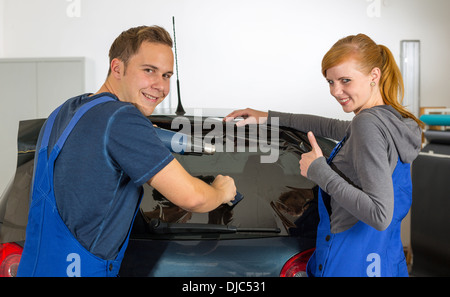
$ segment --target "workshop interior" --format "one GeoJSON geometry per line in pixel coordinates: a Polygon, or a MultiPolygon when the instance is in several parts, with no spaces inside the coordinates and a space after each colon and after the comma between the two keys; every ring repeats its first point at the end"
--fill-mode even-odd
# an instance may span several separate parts
{"type": "MultiPolygon", "coordinates": [[[[0,0],[0,133],[2,141],[0,155],[0,276],[14,276],[20,259],[27,221],[28,207],[37,137],[45,120],[55,108],[73,96],[96,92],[107,76],[109,47],[117,35],[130,27],[142,25],[157,25],[166,29],[175,41],[176,72],[171,79],[170,92],[149,119],[160,128],[157,135],[169,142],[176,131],[171,123],[180,115],[188,119],[193,131],[198,128],[204,138],[211,132],[214,122],[222,124],[221,119],[234,110],[247,107],[351,120],[354,115],[345,113],[330,94],[328,85],[321,73],[321,61],[324,54],[336,40],[351,34],[363,33],[390,48],[402,73],[405,87],[404,106],[424,123],[421,152],[411,166],[413,197],[410,211],[403,221],[401,236],[410,276],[423,277],[450,276],[450,104],[448,79],[450,38],[450,0],[320,0],[316,1],[266,0],[163,0],[0,0]]],[[[251,152],[252,133],[249,129],[238,131],[223,125],[215,142],[246,142],[246,151],[230,153],[215,151],[218,144],[200,147],[196,154],[184,153],[187,147],[173,154],[191,173],[211,183],[214,176],[223,172],[236,178],[239,202],[206,214],[194,214],[178,209],[153,189],[147,187],[135,224],[121,272],[122,276],[184,276],[185,269],[192,276],[287,276],[293,268],[288,260],[295,255],[301,265],[314,247],[315,229],[309,225],[318,219],[312,215],[315,185],[301,176],[298,167],[300,156],[311,149],[306,132],[282,127],[269,127],[264,133],[270,137],[266,146],[257,144],[251,152]],[[270,139],[276,132],[280,159],[270,165],[259,161],[270,151],[270,139]],[[241,255],[233,262],[234,253],[230,249],[241,255]],[[289,208],[302,201],[298,209],[289,208]],[[256,248],[249,253],[249,246],[256,248]]],[[[317,139],[328,156],[336,143],[327,139],[317,139]]]]}

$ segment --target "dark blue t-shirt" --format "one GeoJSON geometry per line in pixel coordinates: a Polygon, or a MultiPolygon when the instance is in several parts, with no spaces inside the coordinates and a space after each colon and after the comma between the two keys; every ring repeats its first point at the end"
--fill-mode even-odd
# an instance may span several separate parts
{"type": "Polygon", "coordinates": [[[86,94],[70,99],[64,104],[56,118],[49,143],[49,153],[76,110],[85,103],[102,96],[109,96],[117,100],[100,104],[89,110],[79,121],[69,136],[55,163],[54,175],[54,187],[57,206],[60,214],[67,227],[83,246],[96,256],[110,260],[115,258],[130,228],[134,213],[138,206],[139,198],[143,190],[142,185],[173,160],[173,156],[158,138],[151,122],[132,104],[119,101],[115,96],[109,93],[103,93],[90,97],[86,94]]]}

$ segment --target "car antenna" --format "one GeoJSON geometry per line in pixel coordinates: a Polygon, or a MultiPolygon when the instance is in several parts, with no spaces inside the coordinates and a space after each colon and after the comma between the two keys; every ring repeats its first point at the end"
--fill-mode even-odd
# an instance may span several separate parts
{"type": "Polygon", "coordinates": [[[181,101],[180,89],[179,76],[178,66],[177,57],[176,37],[175,30],[175,18],[174,16],[172,17],[173,23],[173,30],[174,40],[175,60],[176,65],[177,83],[177,87],[178,103],[176,111],[176,115],[183,115],[185,114],[185,110],[183,108],[181,101]]]}

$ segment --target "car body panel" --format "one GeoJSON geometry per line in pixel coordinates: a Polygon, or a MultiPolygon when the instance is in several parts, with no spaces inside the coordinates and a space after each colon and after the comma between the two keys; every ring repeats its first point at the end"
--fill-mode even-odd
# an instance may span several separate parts
{"type": "Polygon", "coordinates": [[[275,277],[279,275],[284,264],[294,255],[315,246],[314,240],[287,236],[276,236],[272,237],[241,239],[170,240],[131,239],[120,272],[120,276],[151,276],[180,277],[184,276],[195,277],[209,276],[214,277],[275,277]]]}

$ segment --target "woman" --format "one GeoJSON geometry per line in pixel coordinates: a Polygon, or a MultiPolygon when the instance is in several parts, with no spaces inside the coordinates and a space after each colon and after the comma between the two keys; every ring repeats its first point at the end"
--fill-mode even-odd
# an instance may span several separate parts
{"type": "Polygon", "coordinates": [[[343,121],[308,115],[300,115],[270,111],[264,112],[248,109],[235,111],[226,117],[226,122],[238,116],[246,118],[237,124],[264,123],[274,117],[278,117],[281,126],[286,126],[309,132],[308,137],[312,146],[312,151],[303,155],[300,161],[301,174],[319,185],[319,209],[320,221],[317,234],[316,250],[309,262],[307,270],[309,276],[408,276],[406,263],[400,236],[400,225],[410,208],[412,196],[410,164],[418,155],[421,145],[421,122],[401,105],[403,97],[403,82],[400,71],[390,50],[382,45],[378,45],[366,35],[359,34],[341,39],[327,52],[322,61],[322,72],[330,86],[330,92],[346,112],[355,114],[353,121],[343,121]],[[315,135],[341,140],[328,160],[323,157],[322,152],[315,139],[315,135]]]}

